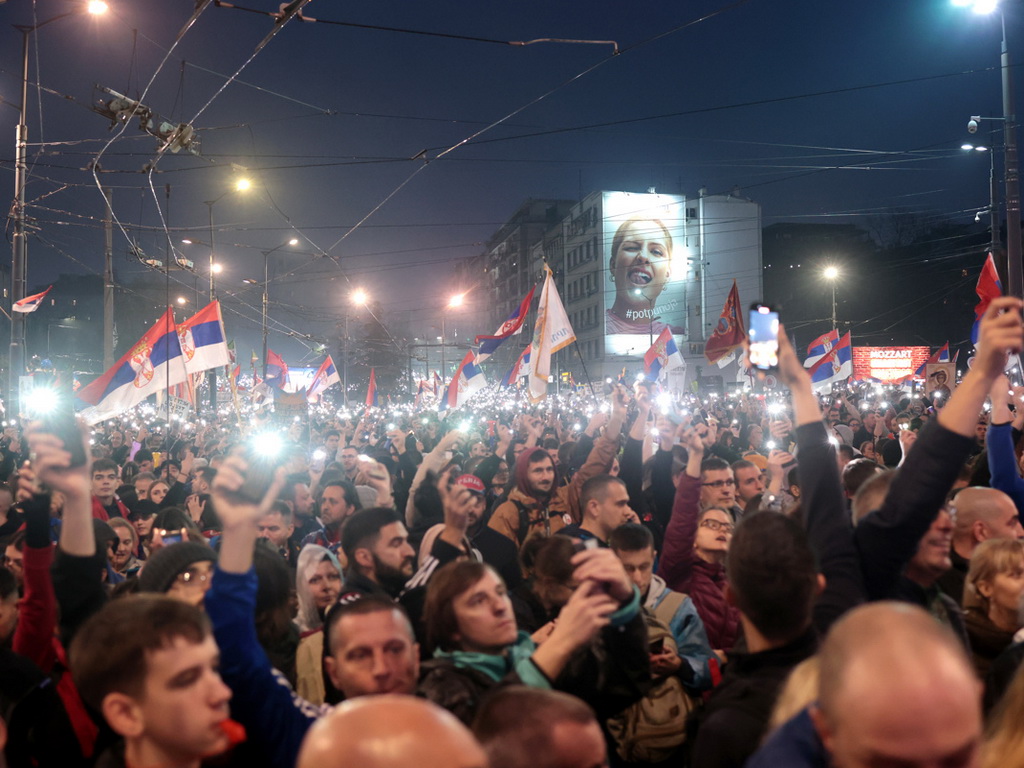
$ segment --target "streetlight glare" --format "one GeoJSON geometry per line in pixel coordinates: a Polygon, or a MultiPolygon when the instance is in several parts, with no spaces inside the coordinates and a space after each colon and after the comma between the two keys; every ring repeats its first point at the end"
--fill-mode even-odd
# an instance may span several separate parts
{"type": "Polygon", "coordinates": [[[220,274],[223,270],[223,266],[218,263],[214,263],[211,267],[212,272],[216,274],[220,274]]]}
{"type": "Polygon", "coordinates": [[[293,238],[288,241],[288,245],[295,246],[299,244],[299,240],[297,238],[293,238]]]}
{"type": "Polygon", "coordinates": [[[830,280],[836,280],[839,276],[839,271],[837,267],[833,266],[829,266],[824,269],[823,274],[823,278],[830,280]]]}
{"type": "Polygon", "coordinates": [[[450,298],[448,306],[454,308],[462,306],[464,302],[465,294],[456,294],[450,298]]]}
{"type": "Polygon", "coordinates": [[[190,245],[193,244],[193,240],[186,238],[185,238],[181,240],[181,243],[190,245]]]}
{"type": "Polygon", "coordinates": [[[185,297],[181,296],[177,297],[177,302],[179,305],[183,305],[187,303],[187,301],[185,297]]]}
{"type": "Polygon", "coordinates": [[[362,289],[357,289],[352,295],[352,301],[356,304],[361,305],[365,305],[368,300],[368,296],[366,292],[362,289]]]}
{"type": "Polygon", "coordinates": [[[92,15],[101,15],[106,13],[109,9],[108,4],[102,0],[90,0],[87,4],[87,12],[92,15]]]}
{"type": "Polygon", "coordinates": [[[251,181],[246,178],[239,178],[235,183],[235,189],[240,192],[249,190],[251,187],[251,181]]]}

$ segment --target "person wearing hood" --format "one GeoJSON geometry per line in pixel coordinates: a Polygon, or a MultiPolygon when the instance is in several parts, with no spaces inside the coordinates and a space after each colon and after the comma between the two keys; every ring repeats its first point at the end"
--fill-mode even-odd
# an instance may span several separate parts
{"type": "Polygon", "coordinates": [[[557,487],[555,483],[555,466],[546,450],[539,448],[524,450],[515,463],[515,485],[509,493],[507,500],[496,508],[489,522],[490,527],[509,538],[519,547],[532,535],[550,535],[569,525],[583,521],[580,503],[581,488],[589,478],[608,472],[619,447],[619,437],[625,421],[627,406],[627,391],[619,384],[611,398],[611,415],[604,433],[595,443],[586,463],[575,475],[569,485],[557,487]]]}

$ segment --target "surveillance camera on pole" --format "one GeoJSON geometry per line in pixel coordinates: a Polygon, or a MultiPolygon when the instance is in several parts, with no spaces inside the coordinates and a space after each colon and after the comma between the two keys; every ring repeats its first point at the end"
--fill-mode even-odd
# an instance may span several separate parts
{"type": "Polygon", "coordinates": [[[978,131],[979,126],[980,116],[972,116],[968,122],[967,129],[969,133],[974,134],[978,131]]]}

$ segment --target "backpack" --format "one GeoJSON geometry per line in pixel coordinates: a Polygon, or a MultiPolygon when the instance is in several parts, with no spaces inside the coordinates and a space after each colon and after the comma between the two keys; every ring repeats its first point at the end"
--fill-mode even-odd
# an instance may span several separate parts
{"type": "MultiPolygon", "coordinates": [[[[616,742],[618,755],[625,761],[654,763],[667,760],[686,740],[685,723],[696,703],[685,691],[678,676],[655,678],[651,688],[644,697],[607,722],[608,730],[616,742]]],[[[642,609],[650,643],[662,641],[666,649],[679,650],[668,623],[685,598],[681,593],[670,592],[653,612],[646,608],[642,609]]]]}

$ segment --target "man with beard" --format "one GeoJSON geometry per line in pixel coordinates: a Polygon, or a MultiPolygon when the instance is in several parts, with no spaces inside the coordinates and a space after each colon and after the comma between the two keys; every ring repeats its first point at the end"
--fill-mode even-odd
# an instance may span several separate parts
{"type": "Polygon", "coordinates": [[[360,507],[359,497],[354,486],[346,481],[336,480],[327,483],[324,488],[319,506],[321,527],[305,537],[301,545],[316,544],[336,553],[341,543],[343,525],[360,507]]]}
{"type": "Polygon", "coordinates": [[[349,571],[339,599],[343,602],[355,595],[384,593],[393,598],[398,596],[414,572],[416,560],[415,551],[408,541],[408,533],[400,516],[393,508],[375,507],[356,512],[349,517],[341,533],[341,547],[349,564],[349,571]]]}

